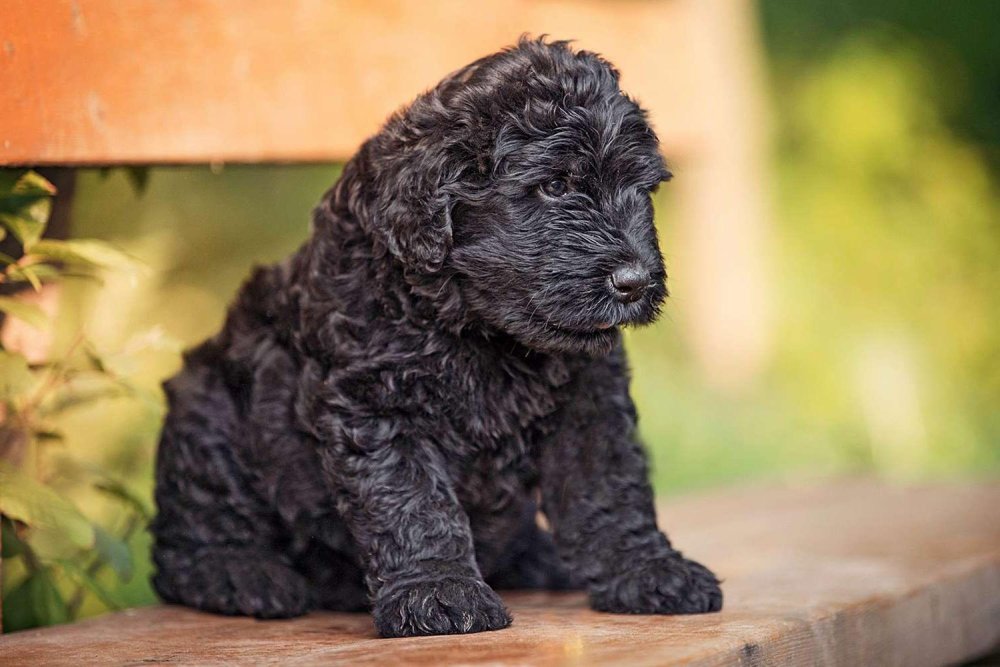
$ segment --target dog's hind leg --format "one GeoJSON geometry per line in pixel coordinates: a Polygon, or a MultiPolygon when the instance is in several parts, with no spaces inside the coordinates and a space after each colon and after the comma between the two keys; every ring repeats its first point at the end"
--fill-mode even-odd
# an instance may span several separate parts
{"type": "Polygon", "coordinates": [[[306,581],[303,577],[270,553],[257,553],[245,547],[204,546],[196,549],[180,549],[162,548],[157,550],[155,560],[159,569],[153,580],[154,586],[164,601],[183,604],[207,611],[228,615],[245,615],[260,618],[286,618],[300,615],[308,611],[309,599],[306,581]]]}
{"type": "Polygon", "coordinates": [[[188,356],[188,367],[166,385],[170,406],[158,451],[156,499],[159,513],[150,528],[154,538],[153,558],[158,569],[152,584],[164,600],[223,614],[272,618],[297,616],[307,611],[309,599],[306,581],[273,547],[276,537],[274,519],[251,487],[251,472],[235,448],[240,422],[233,398],[213,364],[197,362],[212,351],[205,346],[188,356]]]}
{"type": "Polygon", "coordinates": [[[485,578],[488,583],[497,590],[531,589],[554,590],[572,590],[582,588],[582,583],[576,580],[560,559],[551,534],[538,526],[535,515],[535,503],[530,503],[517,534],[498,560],[496,569],[485,578]]]}

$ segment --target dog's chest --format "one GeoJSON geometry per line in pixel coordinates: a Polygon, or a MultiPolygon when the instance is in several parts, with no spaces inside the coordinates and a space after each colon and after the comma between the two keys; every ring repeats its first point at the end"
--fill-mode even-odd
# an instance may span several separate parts
{"type": "Polygon", "coordinates": [[[572,376],[568,367],[560,359],[546,358],[512,359],[474,352],[442,360],[440,376],[442,419],[440,427],[449,434],[440,441],[465,500],[477,505],[502,504],[514,496],[521,495],[533,482],[536,475],[536,452],[552,431],[555,417],[566,398],[566,386],[572,376]]]}
{"type": "Polygon", "coordinates": [[[440,359],[438,376],[444,395],[440,398],[452,425],[470,439],[470,444],[479,449],[493,449],[511,437],[526,436],[560,408],[565,398],[565,388],[571,377],[571,370],[561,358],[537,355],[524,358],[473,348],[469,350],[459,350],[440,359]]]}

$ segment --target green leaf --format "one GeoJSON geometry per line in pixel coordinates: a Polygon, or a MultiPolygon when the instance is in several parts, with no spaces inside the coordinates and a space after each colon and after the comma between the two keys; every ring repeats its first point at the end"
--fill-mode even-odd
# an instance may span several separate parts
{"type": "Polygon", "coordinates": [[[46,429],[37,429],[32,432],[32,436],[39,441],[49,443],[65,443],[65,438],[64,434],[58,431],[46,429]]]}
{"type": "Polygon", "coordinates": [[[21,354],[0,349],[0,400],[7,401],[18,398],[30,390],[35,385],[35,377],[31,372],[27,361],[21,354]]]}
{"type": "Polygon", "coordinates": [[[7,169],[0,169],[0,200],[12,193],[15,186],[30,170],[24,169],[7,169]]]}
{"type": "Polygon", "coordinates": [[[0,463],[0,513],[27,524],[30,529],[26,539],[41,560],[48,561],[71,556],[78,549],[90,549],[95,545],[96,537],[94,527],[71,503],[56,492],[5,464],[0,463]]]}
{"type": "Polygon", "coordinates": [[[148,521],[151,517],[151,512],[145,500],[133,491],[122,482],[111,478],[105,475],[102,480],[94,484],[95,488],[102,492],[123,502],[134,510],[144,521],[148,521]]]}
{"type": "Polygon", "coordinates": [[[41,280],[41,276],[38,269],[47,266],[43,264],[29,266],[10,265],[7,269],[7,275],[12,282],[26,282],[30,283],[35,291],[40,291],[42,285],[41,280]]]}
{"type": "Polygon", "coordinates": [[[108,378],[90,375],[85,377],[74,378],[71,382],[64,384],[55,390],[44,402],[39,411],[40,415],[47,416],[58,414],[68,409],[73,408],[103,399],[116,398],[129,395],[128,390],[119,383],[113,381],[108,378]]]}
{"type": "Polygon", "coordinates": [[[34,304],[29,303],[10,297],[0,296],[0,310],[8,315],[21,320],[38,330],[46,330],[50,324],[47,316],[41,308],[34,304]]]}
{"type": "Polygon", "coordinates": [[[90,282],[99,287],[103,287],[106,283],[101,277],[91,270],[86,269],[73,271],[67,268],[56,270],[47,265],[38,265],[47,270],[43,273],[39,274],[44,280],[48,280],[50,276],[53,278],[71,278],[90,282]]]}
{"type": "Polygon", "coordinates": [[[82,280],[88,280],[103,287],[104,281],[91,270],[86,269],[75,271],[65,267],[59,268],[52,265],[40,262],[24,266],[7,266],[7,282],[13,283],[24,282],[30,283],[36,291],[42,289],[42,282],[51,282],[60,278],[78,278],[82,280]]]}
{"type": "Polygon", "coordinates": [[[82,264],[95,267],[133,272],[140,266],[139,261],[125,252],[106,242],[94,239],[57,240],[45,239],[35,244],[30,251],[34,255],[39,255],[54,260],[82,264]]]}
{"type": "Polygon", "coordinates": [[[24,551],[25,545],[18,536],[13,521],[4,516],[0,516],[0,558],[5,559],[11,559],[19,555],[24,551]]]}
{"type": "Polygon", "coordinates": [[[25,249],[29,249],[42,235],[51,213],[52,197],[57,191],[52,184],[35,172],[31,171],[20,171],[15,173],[4,172],[0,184],[0,225],[12,233],[21,243],[25,249]]]}
{"type": "Polygon", "coordinates": [[[34,572],[3,598],[3,610],[4,632],[10,632],[66,622],[70,619],[66,603],[55,584],[51,568],[43,568],[34,572]]]}
{"type": "Polygon", "coordinates": [[[58,562],[65,572],[79,584],[91,591],[99,598],[104,605],[114,610],[118,610],[127,606],[121,598],[106,588],[91,574],[81,567],[74,561],[65,560],[58,562]]]}
{"type": "Polygon", "coordinates": [[[28,196],[33,195],[52,196],[56,194],[57,190],[53,184],[36,172],[30,170],[23,173],[13,188],[14,195],[23,195],[28,196]]]}
{"type": "Polygon", "coordinates": [[[96,539],[95,544],[96,550],[100,559],[111,567],[121,581],[126,581],[131,578],[133,571],[133,564],[130,551],[125,543],[96,524],[94,526],[96,539]]]}
{"type": "Polygon", "coordinates": [[[52,207],[48,201],[37,198],[32,205],[22,207],[24,213],[0,212],[0,224],[18,239],[25,249],[31,248],[42,236],[52,207]]]}
{"type": "Polygon", "coordinates": [[[37,190],[28,192],[18,192],[0,198],[0,212],[14,216],[21,217],[37,218],[44,223],[46,219],[41,215],[51,208],[52,195],[46,191],[37,190]]]}

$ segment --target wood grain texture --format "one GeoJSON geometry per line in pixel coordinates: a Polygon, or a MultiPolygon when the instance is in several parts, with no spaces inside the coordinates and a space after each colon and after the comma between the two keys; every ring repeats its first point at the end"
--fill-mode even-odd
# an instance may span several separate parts
{"type": "Polygon", "coordinates": [[[351,156],[362,139],[374,132],[390,112],[458,67],[516,41],[522,33],[577,39],[582,46],[604,53],[623,70],[625,87],[655,111],[652,118],[672,145],[690,140],[699,125],[699,106],[709,105],[690,65],[665,67],[665,62],[690,62],[698,52],[691,42],[687,7],[697,0],[478,0],[472,3],[459,0],[290,0],[279,2],[235,2],[231,0],[114,0],[4,0],[0,32],[0,164],[179,163],[337,160],[351,156]]]}
{"type": "Polygon", "coordinates": [[[1000,646],[1000,485],[893,487],[862,480],[816,487],[747,490],[670,502],[662,510],[663,519],[687,553],[711,565],[725,579],[726,607],[721,614],[683,617],[621,616],[591,612],[581,594],[505,594],[516,618],[508,630],[467,636],[385,640],[375,639],[370,618],[362,614],[315,613],[299,620],[267,622],[211,616],[176,607],[154,607],[128,611],[73,625],[0,636],[0,665],[85,664],[273,664],[568,665],[573,664],[682,665],[941,665],[975,657],[1000,646]]]}

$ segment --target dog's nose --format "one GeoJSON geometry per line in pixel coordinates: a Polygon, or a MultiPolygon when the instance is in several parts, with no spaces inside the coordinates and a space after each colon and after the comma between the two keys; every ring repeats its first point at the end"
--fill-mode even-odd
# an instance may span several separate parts
{"type": "Polygon", "coordinates": [[[621,266],[613,271],[610,278],[616,297],[629,304],[639,299],[647,289],[650,279],[649,272],[635,265],[630,264],[621,266]]]}

